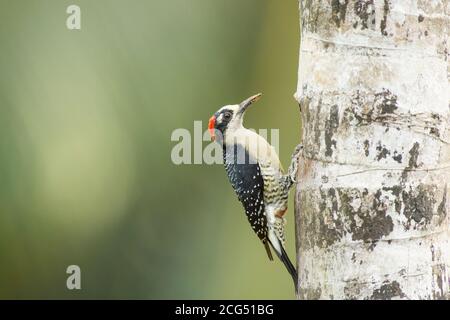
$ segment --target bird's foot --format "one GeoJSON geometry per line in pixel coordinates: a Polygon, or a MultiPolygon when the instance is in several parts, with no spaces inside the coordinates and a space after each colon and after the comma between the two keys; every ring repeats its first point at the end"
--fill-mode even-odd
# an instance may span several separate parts
{"type": "Polygon", "coordinates": [[[292,183],[296,183],[296,179],[298,167],[298,163],[300,155],[303,149],[303,145],[302,144],[298,144],[294,150],[294,151],[291,158],[291,163],[288,170],[288,176],[289,176],[292,183]]]}

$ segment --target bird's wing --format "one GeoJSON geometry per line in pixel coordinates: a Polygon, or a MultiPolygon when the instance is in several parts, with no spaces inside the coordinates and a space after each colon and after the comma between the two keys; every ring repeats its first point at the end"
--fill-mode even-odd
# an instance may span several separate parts
{"type": "Polygon", "coordinates": [[[264,243],[269,259],[273,259],[268,244],[267,246],[268,237],[267,222],[265,214],[264,199],[264,183],[259,164],[255,163],[254,159],[250,159],[247,151],[239,145],[235,145],[233,150],[226,150],[227,155],[225,159],[225,167],[230,181],[237,195],[245,210],[246,215],[252,228],[259,238],[264,243]],[[239,155],[245,155],[245,161],[239,161],[239,155]]]}

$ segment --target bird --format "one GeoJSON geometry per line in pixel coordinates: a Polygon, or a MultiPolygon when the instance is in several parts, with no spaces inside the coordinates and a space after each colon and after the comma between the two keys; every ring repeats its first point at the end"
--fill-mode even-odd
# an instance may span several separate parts
{"type": "Polygon", "coordinates": [[[296,176],[299,156],[302,149],[301,145],[297,146],[294,151],[288,173],[284,174],[279,158],[273,146],[268,143],[266,139],[255,132],[244,127],[243,122],[245,113],[248,107],[260,99],[263,94],[259,93],[248,98],[236,105],[226,105],[213,114],[208,123],[208,129],[212,140],[222,145],[224,167],[230,182],[239,200],[243,206],[248,220],[252,228],[264,246],[269,260],[273,261],[272,249],[284,265],[292,278],[297,293],[298,275],[296,269],[289,258],[285,248],[285,215],[287,208],[289,190],[296,181],[296,176]]]}

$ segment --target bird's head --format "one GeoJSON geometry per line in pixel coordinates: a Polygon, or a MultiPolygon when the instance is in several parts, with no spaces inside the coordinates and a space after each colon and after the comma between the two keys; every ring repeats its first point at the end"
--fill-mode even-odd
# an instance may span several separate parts
{"type": "Polygon", "coordinates": [[[221,108],[210,118],[209,122],[208,127],[213,142],[216,138],[216,133],[220,133],[223,138],[228,132],[237,130],[242,128],[243,118],[246,110],[252,103],[256,102],[260,98],[262,94],[260,93],[250,97],[237,105],[228,105],[221,108]]]}

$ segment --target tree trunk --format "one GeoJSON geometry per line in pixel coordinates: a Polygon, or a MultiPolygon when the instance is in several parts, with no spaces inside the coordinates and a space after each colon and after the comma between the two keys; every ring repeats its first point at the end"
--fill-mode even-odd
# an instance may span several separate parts
{"type": "Polygon", "coordinates": [[[298,182],[296,194],[296,233],[300,299],[446,299],[449,292],[449,267],[450,263],[449,222],[450,140],[449,32],[450,26],[450,0],[301,0],[301,44],[298,88],[296,95],[302,114],[304,151],[299,163],[298,182]]]}

